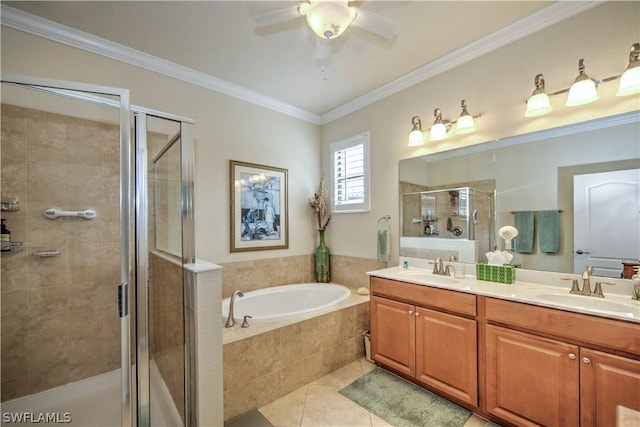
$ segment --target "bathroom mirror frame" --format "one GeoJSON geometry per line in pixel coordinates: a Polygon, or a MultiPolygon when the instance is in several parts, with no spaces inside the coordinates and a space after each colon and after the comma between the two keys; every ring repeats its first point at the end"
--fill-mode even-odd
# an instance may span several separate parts
{"type": "MultiPolygon", "coordinates": [[[[431,186],[453,186],[468,185],[475,180],[496,179],[496,193],[495,234],[502,225],[513,225],[513,210],[525,210],[562,209],[561,220],[561,250],[555,255],[536,253],[532,255],[516,254],[513,262],[520,263],[522,268],[563,273],[573,273],[573,174],[640,168],[640,130],[640,109],[630,112],[482,143],[437,153],[403,159],[399,160],[399,186],[400,214],[402,215],[402,191],[403,183],[431,186]],[[513,162],[516,150],[527,149],[530,156],[532,148],[540,150],[545,157],[539,162],[532,161],[531,156],[519,162],[519,166],[528,174],[538,170],[543,173],[521,185],[517,192],[514,188],[506,188],[502,180],[509,178],[512,168],[504,164],[507,160],[513,162]],[[517,196],[537,187],[550,188],[549,194],[538,195],[530,205],[527,198],[517,196]],[[552,159],[556,156],[575,157],[576,161],[556,165],[552,159]],[[451,173],[457,173],[456,178],[441,173],[433,179],[433,170],[438,169],[437,165],[451,173]],[[609,137],[617,131],[625,132],[626,138],[609,137]],[[572,144],[577,144],[573,151],[567,147],[572,144]],[[457,161],[457,166],[450,162],[457,161]]],[[[400,256],[408,256],[417,240],[421,248],[428,245],[429,237],[410,238],[402,236],[400,231],[400,256]]],[[[503,249],[501,239],[496,235],[494,241],[498,242],[498,248],[503,249]]],[[[481,253],[475,261],[485,261],[481,253]]]]}

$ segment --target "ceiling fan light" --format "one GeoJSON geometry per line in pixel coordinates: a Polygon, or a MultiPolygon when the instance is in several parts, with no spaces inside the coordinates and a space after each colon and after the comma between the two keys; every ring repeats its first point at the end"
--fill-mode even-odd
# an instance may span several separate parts
{"type": "Polygon", "coordinates": [[[631,48],[628,66],[621,77],[619,87],[616,96],[625,96],[633,94],[640,93],[640,43],[634,43],[631,48]]]}
{"type": "Polygon", "coordinates": [[[306,8],[300,7],[299,11],[305,15],[309,26],[315,34],[325,39],[332,39],[337,37],[344,32],[355,18],[356,12],[354,8],[349,7],[347,0],[317,0],[311,2],[306,8]]]}

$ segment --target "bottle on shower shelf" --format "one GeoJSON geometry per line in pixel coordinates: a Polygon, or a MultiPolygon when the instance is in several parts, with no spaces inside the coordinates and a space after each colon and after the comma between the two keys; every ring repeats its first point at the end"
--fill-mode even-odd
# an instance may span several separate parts
{"type": "Polygon", "coordinates": [[[5,219],[1,219],[0,232],[0,242],[1,252],[11,252],[11,237],[10,232],[6,226],[5,219]]]}

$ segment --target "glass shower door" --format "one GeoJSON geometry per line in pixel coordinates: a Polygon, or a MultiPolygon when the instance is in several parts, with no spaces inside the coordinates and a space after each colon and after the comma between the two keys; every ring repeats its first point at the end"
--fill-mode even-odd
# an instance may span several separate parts
{"type": "Polygon", "coordinates": [[[11,236],[7,247],[2,250],[2,403],[3,420],[9,418],[14,422],[70,422],[76,425],[131,425],[131,343],[129,302],[130,264],[130,115],[128,90],[86,84],[2,75],[2,217],[11,236]]]}

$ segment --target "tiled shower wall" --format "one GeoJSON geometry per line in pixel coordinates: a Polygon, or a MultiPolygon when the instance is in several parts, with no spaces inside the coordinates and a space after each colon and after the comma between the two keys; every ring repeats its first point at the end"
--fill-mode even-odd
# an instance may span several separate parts
{"type": "Polygon", "coordinates": [[[158,369],[183,420],[184,418],[184,346],[183,273],[182,266],[163,257],[150,253],[149,294],[149,335],[150,354],[158,369]]]}
{"type": "Polygon", "coordinates": [[[1,291],[2,401],[37,392],[119,368],[120,358],[120,324],[116,309],[116,287],[120,280],[119,251],[119,126],[88,121],[61,115],[11,106],[2,105],[1,132],[1,189],[3,197],[12,195],[20,197],[20,210],[16,212],[1,212],[14,241],[23,241],[24,249],[20,254],[2,254],[1,291]],[[51,206],[67,210],[96,209],[97,217],[92,220],[73,218],[46,219],[42,212],[51,206]],[[61,255],[49,258],[36,258],[30,255],[38,250],[59,250],[61,255]]]}

